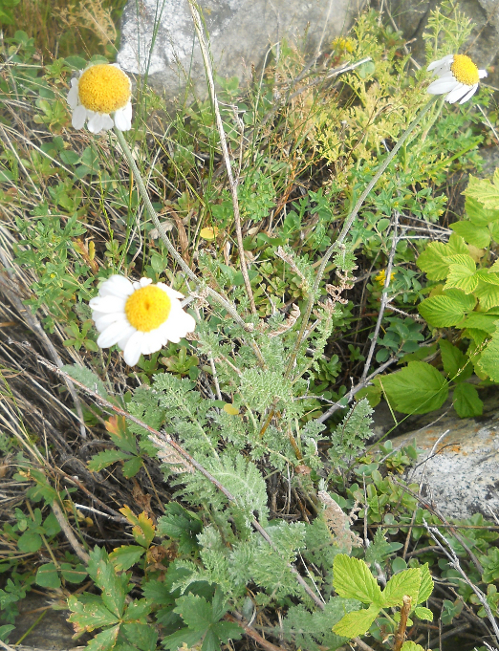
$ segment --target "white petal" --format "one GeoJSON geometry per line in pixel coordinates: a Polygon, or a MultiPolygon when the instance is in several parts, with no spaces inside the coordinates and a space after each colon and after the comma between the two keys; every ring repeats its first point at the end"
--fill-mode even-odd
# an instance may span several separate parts
{"type": "Polygon", "coordinates": [[[122,351],[125,349],[128,341],[132,335],[136,332],[136,329],[127,322],[126,328],[123,329],[123,333],[122,336],[118,342],[118,345],[122,351]]]}
{"type": "Polygon", "coordinates": [[[83,105],[79,105],[74,109],[72,119],[72,127],[78,130],[82,129],[84,125],[87,118],[87,109],[83,105]]]}
{"type": "Polygon", "coordinates": [[[168,295],[170,299],[180,299],[185,298],[183,294],[173,289],[164,283],[159,282],[158,281],[157,286],[164,291],[168,295]]]}
{"type": "Polygon", "coordinates": [[[488,76],[488,74],[486,70],[478,70],[479,78],[483,78],[487,76],[488,76]]]}
{"type": "Polygon", "coordinates": [[[471,87],[470,91],[461,99],[459,103],[462,104],[469,100],[474,94],[478,88],[478,84],[475,84],[475,85],[471,87]]]}
{"type": "Polygon", "coordinates": [[[97,345],[102,348],[107,348],[117,343],[122,339],[124,335],[123,330],[123,326],[122,322],[117,322],[108,326],[99,336],[97,340],[97,345]]]}
{"type": "Polygon", "coordinates": [[[88,128],[91,133],[98,134],[102,130],[107,130],[113,128],[114,123],[111,117],[107,114],[95,113],[89,121],[88,124],[88,128]]]}
{"type": "Polygon", "coordinates": [[[100,296],[110,295],[114,295],[126,298],[132,294],[134,290],[131,282],[123,276],[117,275],[113,275],[102,284],[99,290],[100,296]]]}
{"type": "Polygon", "coordinates": [[[126,106],[122,108],[117,110],[114,114],[114,122],[117,129],[121,131],[127,131],[131,129],[132,123],[132,105],[130,101],[129,101],[126,106]]]}
{"type": "Polygon", "coordinates": [[[467,94],[472,87],[464,84],[460,84],[450,92],[446,97],[446,101],[452,104],[459,100],[467,94]]]}
{"type": "Polygon", "coordinates": [[[67,101],[71,109],[75,109],[78,104],[78,80],[74,78],[71,81],[71,88],[69,92],[67,97],[67,101]]]}
{"type": "Polygon", "coordinates": [[[90,300],[89,303],[90,308],[98,312],[107,314],[113,312],[124,313],[124,310],[126,301],[124,298],[116,296],[97,296],[90,300]]]}
{"type": "Polygon", "coordinates": [[[142,352],[142,346],[145,334],[144,332],[136,331],[128,340],[124,349],[124,359],[126,363],[130,366],[134,366],[138,361],[142,352]]]}
{"type": "Polygon", "coordinates": [[[118,313],[102,314],[94,311],[93,319],[98,332],[102,332],[110,325],[117,322],[121,322],[123,327],[124,328],[129,326],[129,323],[124,313],[118,313]]]}
{"type": "Polygon", "coordinates": [[[456,88],[460,84],[453,78],[450,79],[446,78],[439,78],[431,83],[427,88],[427,92],[434,95],[443,94],[450,92],[456,88]]]}
{"type": "Polygon", "coordinates": [[[158,334],[158,329],[154,330],[154,331],[147,333],[143,340],[142,349],[142,354],[151,354],[158,351],[162,348],[165,343],[159,332],[158,334]]]}
{"type": "Polygon", "coordinates": [[[152,283],[152,279],[144,277],[143,276],[140,280],[133,283],[134,289],[139,289],[147,286],[151,284],[152,283]]]}
{"type": "Polygon", "coordinates": [[[448,65],[449,67],[452,62],[453,62],[454,56],[455,55],[451,54],[429,64],[428,68],[427,66],[427,71],[430,71],[435,69],[440,66],[448,65]]]}

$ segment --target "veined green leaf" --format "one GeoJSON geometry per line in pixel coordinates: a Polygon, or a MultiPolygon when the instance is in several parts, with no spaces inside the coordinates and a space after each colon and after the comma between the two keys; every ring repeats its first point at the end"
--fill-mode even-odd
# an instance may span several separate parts
{"type": "Polygon", "coordinates": [[[466,293],[464,294],[471,294],[477,286],[479,281],[477,276],[474,261],[470,258],[468,258],[474,266],[471,270],[469,265],[459,264],[451,264],[450,263],[446,282],[444,286],[444,290],[455,288],[460,289],[466,293]]]}
{"type": "Polygon", "coordinates": [[[491,309],[491,308],[499,306],[499,286],[479,281],[478,285],[474,291],[474,295],[479,299],[481,309],[486,311],[491,309]]]}
{"type": "Polygon", "coordinates": [[[473,311],[459,324],[459,328],[472,328],[482,330],[492,335],[496,328],[495,321],[499,319],[498,315],[481,312],[477,312],[473,311]]]}
{"type": "Polygon", "coordinates": [[[476,300],[474,296],[465,294],[459,290],[448,290],[443,294],[424,299],[418,307],[421,316],[433,327],[448,327],[457,325],[475,306],[476,300]]]}
{"type": "Polygon", "coordinates": [[[453,404],[457,414],[461,418],[469,418],[482,415],[483,411],[483,403],[479,397],[476,387],[471,384],[465,382],[461,382],[455,387],[453,395],[453,404]]]}
{"type": "Polygon", "coordinates": [[[421,584],[419,594],[417,600],[418,604],[425,602],[429,598],[433,591],[434,585],[429,569],[428,563],[426,563],[419,568],[421,572],[421,584]]]}
{"type": "Polygon", "coordinates": [[[478,281],[479,280],[490,284],[499,285],[499,274],[493,272],[489,269],[483,269],[478,271],[477,272],[478,281]]]}
{"type": "Polygon", "coordinates": [[[455,346],[445,339],[440,339],[439,344],[444,370],[447,376],[452,380],[456,379],[459,372],[459,379],[461,380],[470,376],[472,372],[472,366],[469,362],[468,357],[455,346]]]}
{"type": "Polygon", "coordinates": [[[411,568],[403,571],[393,576],[388,582],[383,593],[384,607],[402,606],[403,601],[403,597],[407,596],[411,598],[411,603],[413,606],[416,604],[420,590],[421,582],[421,570],[418,568],[411,568]]]}
{"type": "Polygon", "coordinates": [[[351,638],[363,635],[367,632],[374,621],[380,610],[380,608],[372,604],[370,607],[364,610],[353,611],[344,616],[333,628],[333,632],[344,637],[351,638]]]}
{"type": "Polygon", "coordinates": [[[381,590],[376,580],[363,560],[350,557],[345,554],[339,554],[334,558],[333,565],[333,586],[338,595],[342,597],[356,599],[364,603],[371,604],[376,604],[381,608],[383,604],[381,590]]]}
{"type": "Polygon", "coordinates": [[[110,552],[109,557],[118,571],[125,571],[129,569],[140,560],[145,552],[145,548],[135,545],[124,545],[110,552]]]}
{"type": "Polygon", "coordinates": [[[417,260],[417,266],[426,273],[429,280],[441,280],[446,278],[448,270],[448,265],[447,258],[450,254],[446,245],[440,242],[431,242],[420,255],[417,260]]]}
{"type": "MultiPolygon", "coordinates": [[[[472,224],[480,227],[484,227],[490,224],[490,223],[499,221],[499,210],[485,209],[483,205],[475,199],[470,196],[467,196],[465,202],[465,210],[472,224]]],[[[470,182],[472,186],[475,179],[474,177],[470,177],[470,182]]]]}
{"type": "Polygon", "coordinates": [[[492,181],[485,179],[478,179],[474,177],[470,177],[468,186],[464,193],[467,196],[475,199],[482,204],[485,208],[490,209],[497,210],[499,206],[499,174],[496,168],[492,181]]]}
{"type": "MultiPolygon", "coordinates": [[[[482,371],[489,376],[489,378],[495,382],[499,382],[499,327],[498,327],[493,334],[491,339],[482,353],[477,364],[482,371]]],[[[495,325],[499,326],[499,322],[498,320],[495,325]]]]}
{"type": "Polygon", "coordinates": [[[478,248],[485,248],[490,244],[491,238],[490,232],[486,225],[484,226],[478,226],[470,221],[460,221],[450,225],[450,228],[464,239],[468,243],[478,248]]]}
{"type": "Polygon", "coordinates": [[[406,641],[401,648],[401,651],[424,651],[423,647],[416,643],[411,641],[406,641]]]}
{"type": "Polygon", "coordinates": [[[416,616],[422,620],[429,621],[433,621],[433,614],[431,610],[425,607],[419,606],[414,610],[415,617],[416,616]]]}
{"type": "Polygon", "coordinates": [[[447,382],[443,376],[436,368],[424,362],[414,361],[409,363],[407,367],[395,373],[380,378],[380,383],[391,406],[396,410],[408,414],[423,414],[441,407],[448,395],[448,387],[447,382]]]}

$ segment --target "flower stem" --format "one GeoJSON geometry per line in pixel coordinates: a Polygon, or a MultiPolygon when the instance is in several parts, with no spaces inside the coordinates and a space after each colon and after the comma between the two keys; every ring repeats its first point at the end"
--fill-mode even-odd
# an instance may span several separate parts
{"type": "MultiPolygon", "coordinates": [[[[139,169],[134,159],[131,151],[123,134],[119,129],[115,128],[114,130],[126,159],[132,171],[140,193],[148,213],[159,234],[159,236],[169,252],[179,265],[186,275],[199,286],[200,283],[196,275],[190,268],[177,251],[172,243],[165,233],[150,199],[139,169]]],[[[235,321],[249,333],[253,331],[253,324],[247,324],[238,313],[235,306],[210,287],[206,285],[206,292],[222,307],[230,314],[235,321]]],[[[250,343],[261,366],[265,366],[264,360],[258,347],[255,341],[250,336],[250,343]]]]}

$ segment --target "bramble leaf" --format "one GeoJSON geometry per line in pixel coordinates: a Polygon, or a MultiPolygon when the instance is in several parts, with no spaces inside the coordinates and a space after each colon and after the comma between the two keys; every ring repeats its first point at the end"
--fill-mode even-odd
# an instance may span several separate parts
{"type": "Polygon", "coordinates": [[[368,631],[380,611],[379,607],[373,604],[367,609],[350,612],[341,619],[333,628],[333,632],[344,637],[351,638],[363,635],[368,631]]]}
{"type": "Polygon", "coordinates": [[[460,382],[470,376],[472,372],[472,367],[467,356],[455,346],[445,339],[440,339],[439,344],[444,370],[447,376],[452,380],[459,378],[460,382]]]}
{"type": "Polygon", "coordinates": [[[441,280],[446,278],[448,271],[449,263],[447,262],[447,258],[450,254],[445,244],[440,242],[431,242],[419,256],[417,260],[417,265],[421,270],[425,272],[429,280],[441,280]]]}
{"type": "Polygon", "coordinates": [[[477,365],[484,373],[488,375],[491,380],[495,382],[499,382],[499,321],[496,321],[497,329],[492,335],[491,339],[482,353],[477,365]]]}
{"type": "Polygon", "coordinates": [[[384,607],[402,606],[403,601],[403,597],[407,596],[411,597],[411,604],[416,605],[421,584],[421,569],[416,568],[405,570],[394,575],[388,582],[382,594],[384,602],[384,607]]]}
{"type": "Polygon", "coordinates": [[[414,615],[418,617],[419,619],[427,621],[433,621],[433,614],[431,610],[425,607],[419,606],[417,607],[416,607],[414,611],[414,615]]]}
{"type": "Polygon", "coordinates": [[[380,382],[388,400],[394,409],[403,413],[422,414],[440,408],[447,398],[448,394],[448,384],[444,377],[436,368],[424,362],[414,361],[409,363],[407,367],[395,373],[380,378],[380,382]]]}
{"type": "Polygon", "coordinates": [[[430,573],[428,563],[426,563],[419,568],[421,572],[421,584],[419,593],[416,604],[417,603],[419,604],[425,602],[429,598],[433,591],[434,585],[433,580],[430,573]]]}
{"type": "Polygon", "coordinates": [[[448,290],[443,294],[424,299],[418,307],[420,314],[431,326],[440,328],[454,326],[458,324],[475,306],[476,300],[473,295],[467,295],[458,290],[448,290]]]}
{"type": "Polygon", "coordinates": [[[364,603],[371,604],[376,604],[379,608],[383,607],[383,600],[381,590],[376,580],[363,560],[350,557],[345,554],[339,554],[334,558],[333,565],[334,576],[333,581],[333,586],[338,595],[342,597],[356,599],[364,603]]]}
{"type": "Polygon", "coordinates": [[[476,387],[471,384],[463,382],[458,384],[454,389],[453,398],[453,404],[457,414],[461,418],[469,418],[481,415],[483,414],[483,403],[479,397],[476,387]]]}

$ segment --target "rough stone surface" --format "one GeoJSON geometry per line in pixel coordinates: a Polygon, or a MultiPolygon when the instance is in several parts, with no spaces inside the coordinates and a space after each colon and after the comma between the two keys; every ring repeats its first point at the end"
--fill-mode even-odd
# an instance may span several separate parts
{"type": "Polygon", "coordinates": [[[472,419],[459,419],[452,410],[440,417],[436,413],[432,414],[434,422],[426,425],[420,429],[393,439],[394,448],[408,444],[415,439],[417,446],[423,450],[416,465],[409,471],[407,478],[412,481],[423,484],[425,498],[434,504],[445,517],[463,519],[479,512],[490,520],[493,512],[499,518],[499,392],[495,392],[487,398],[483,417],[472,419]]]}
{"type": "MultiPolygon", "coordinates": [[[[486,68],[491,66],[488,77],[482,82],[497,88],[499,81],[499,70],[493,71],[499,61],[499,3],[495,0],[459,0],[458,8],[468,16],[475,25],[473,32],[461,53],[465,53],[472,57],[479,68],[486,68]]],[[[390,13],[397,27],[401,30],[408,41],[414,40],[410,45],[411,51],[417,61],[424,66],[426,62],[424,41],[422,37],[427,28],[427,24],[430,13],[440,2],[436,0],[389,0],[388,5],[390,13]]]]}
{"type": "MultiPolygon", "coordinates": [[[[200,4],[210,40],[210,47],[215,71],[222,77],[238,76],[243,82],[250,77],[253,67],[262,66],[270,47],[285,38],[294,43],[304,43],[306,51],[312,54],[327,48],[333,38],[343,33],[350,27],[364,0],[238,0],[203,0],[200,4]]],[[[123,14],[121,50],[118,55],[118,63],[128,72],[144,75],[148,70],[148,81],[171,99],[183,92],[189,78],[195,95],[206,95],[205,72],[187,0],[129,0],[123,14]]]]}

